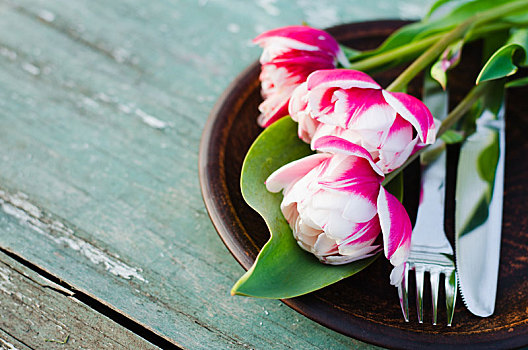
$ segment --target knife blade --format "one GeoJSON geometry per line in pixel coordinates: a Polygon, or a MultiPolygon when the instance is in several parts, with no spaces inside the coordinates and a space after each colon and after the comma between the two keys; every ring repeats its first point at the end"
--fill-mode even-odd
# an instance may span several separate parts
{"type": "Polygon", "coordinates": [[[456,187],[455,228],[456,264],[461,295],[464,302],[469,311],[478,316],[487,317],[494,313],[498,277],[502,220],[505,150],[505,119],[504,103],[498,112],[494,113],[487,108],[476,121],[476,131],[465,140],[461,148],[458,164],[456,187]]]}

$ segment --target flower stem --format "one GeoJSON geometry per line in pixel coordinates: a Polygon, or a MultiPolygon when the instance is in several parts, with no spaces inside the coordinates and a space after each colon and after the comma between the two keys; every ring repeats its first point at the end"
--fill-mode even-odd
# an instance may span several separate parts
{"type": "MultiPolygon", "coordinates": [[[[484,95],[492,86],[495,82],[485,82],[473,87],[460,103],[453,109],[443,121],[437,132],[436,138],[439,138],[459,120],[465,115],[478,99],[484,95]]],[[[382,184],[384,186],[390,182],[395,177],[407,166],[415,160],[427,147],[425,147],[420,150],[409,157],[405,163],[400,167],[388,174],[382,184]]]]}
{"type": "Polygon", "coordinates": [[[444,36],[427,50],[398,76],[387,88],[388,91],[403,91],[409,82],[420,72],[424,69],[444,51],[449,45],[463,36],[474,23],[474,18],[472,17],[460,24],[444,36]]]}
{"type": "Polygon", "coordinates": [[[528,0],[522,0],[504,4],[497,7],[474,15],[469,18],[444,35],[443,37],[427,50],[417,59],[388,86],[387,90],[392,91],[402,91],[413,78],[441,54],[450,44],[463,37],[470,29],[475,28],[484,24],[495,20],[504,16],[524,10],[528,10],[528,0]]]}
{"type": "MultiPolygon", "coordinates": [[[[399,62],[402,60],[409,60],[415,58],[427,48],[440,40],[444,36],[445,32],[433,35],[398,47],[351,63],[348,69],[352,69],[367,72],[390,64],[394,62],[399,62]]],[[[528,23],[492,23],[476,29],[468,38],[467,41],[473,41],[481,38],[488,34],[508,29],[517,26],[526,26],[528,23]]],[[[353,49],[348,57],[353,57],[359,54],[353,49]]],[[[343,47],[346,51],[348,48],[343,47]]]]}

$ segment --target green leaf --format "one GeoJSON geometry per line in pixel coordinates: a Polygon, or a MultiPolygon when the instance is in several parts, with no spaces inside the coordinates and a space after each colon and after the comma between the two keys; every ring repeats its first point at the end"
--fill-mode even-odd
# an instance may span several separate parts
{"type": "Polygon", "coordinates": [[[428,12],[424,17],[424,19],[429,19],[434,12],[441,7],[446,4],[454,0],[437,0],[431,7],[428,12]]]}
{"type": "MultiPolygon", "coordinates": [[[[404,46],[424,38],[447,31],[453,28],[458,24],[469,18],[479,12],[491,9],[516,0],[509,0],[502,1],[492,0],[475,0],[460,5],[444,16],[437,18],[433,20],[425,19],[421,21],[404,26],[395,32],[390,36],[377,48],[373,50],[363,52],[362,54],[353,57],[353,61],[357,61],[392,50],[399,47],[404,46]]],[[[510,16],[501,20],[495,22],[497,23],[510,20],[510,16]]],[[[401,62],[396,60],[392,65],[396,65],[401,62]]],[[[524,17],[516,19],[520,21],[524,20],[524,17]]]]}
{"type": "Polygon", "coordinates": [[[345,55],[345,56],[349,61],[360,55],[362,52],[358,50],[348,47],[344,45],[340,45],[341,50],[342,50],[345,55]]]}
{"type": "Polygon", "coordinates": [[[343,265],[336,266],[321,264],[316,257],[300,248],[294,238],[291,230],[280,209],[283,194],[267,192],[264,182],[271,173],[280,167],[292,161],[313,153],[308,146],[297,137],[297,125],[289,117],[285,117],[264,130],[251,147],[243,164],[241,178],[241,186],[242,194],[247,203],[263,217],[271,233],[271,238],[262,249],[253,265],[239,280],[233,287],[231,293],[236,294],[256,297],[278,299],[289,298],[305,294],[327,286],[352,275],[362,270],[373,262],[377,256],[343,265]]]}
{"type": "Polygon", "coordinates": [[[524,86],[528,85],[528,77],[524,77],[514,80],[513,80],[505,84],[505,87],[508,88],[524,87],[524,86]]]}
{"type": "Polygon", "coordinates": [[[528,49],[528,29],[522,29],[514,31],[507,44],[498,49],[490,58],[483,67],[476,81],[476,84],[485,81],[498,79],[515,74],[519,67],[528,65],[528,57],[527,53],[528,49]]]}
{"type": "Polygon", "coordinates": [[[447,130],[441,137],[442,140],[447,144],[453,144],[462,142],[464,140],[464,136],[462,132],[457,131],[453,130],[447,130]]]}

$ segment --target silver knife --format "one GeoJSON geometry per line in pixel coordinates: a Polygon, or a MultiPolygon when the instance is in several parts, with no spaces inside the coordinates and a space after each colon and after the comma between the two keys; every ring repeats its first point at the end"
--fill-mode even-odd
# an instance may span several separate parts
{"type": "Polygon", "coordinates": [[[498,277],[502,220],[505,150],[505,130],[504,103],[497,114],[486,109],[476,121],[476,132],[468,137],[462,145],[459,158],[456,187],[455,230],[456,264],[461,295],[464,302],[469,311],[478,316],[485,317],[490,316],[494,311],[498,277]]]}

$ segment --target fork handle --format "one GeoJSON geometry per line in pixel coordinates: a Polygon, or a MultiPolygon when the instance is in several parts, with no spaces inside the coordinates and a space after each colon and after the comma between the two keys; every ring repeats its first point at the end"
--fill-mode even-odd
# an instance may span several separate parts
{"type": "Polygon", "coordinates": [[[444,206],[445,194],[446,172],[446,156],[445,145],[440,139],[431,152],[438,154],[430,162],[425,164],[425,160],[427,156],[422,157],[422,173],[421,180],[420,201],[418,209],[416,222],[411,242],[412,246],[425,245],[432,247],[448,247],[453,252],[451,247],[445,236],[444,225],[444,206]]]}

